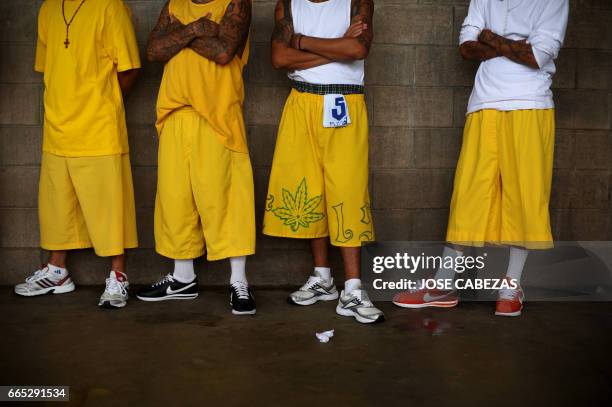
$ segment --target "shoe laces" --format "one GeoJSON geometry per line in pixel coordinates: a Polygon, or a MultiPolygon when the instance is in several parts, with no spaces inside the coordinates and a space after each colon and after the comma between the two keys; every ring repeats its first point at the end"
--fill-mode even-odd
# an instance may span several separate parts
{"type": "Polygon", "coordinates": [[[48,272],[48,268],[46,266],[45,268],[35,271],[34,274],[26,278],[26,282],[29,283],[34,282],[41,279],[46,277],[48,272]]]}
{"type": "Polygon", "coordinates": [[[242,282],[238,281],[231,285],[239,299],[247,299],[249,298],[249,294],[248,285],[242,282]]]}
{"type": "Polygon", "coordinates": [[[116,294],[127,295],[127,291],[124,284],[120,282],[115,278],[110,277],[106,279],[106,291],[111,294],[116,294]]]}
{"type": "Polygon", "coordinates": [[[174,279],[171,274],[168,274],[166,275],[152,285],[154,287],[156,287],[164,284],[168,282],[174,282],[174,279]]]}
{"type": "Polygon", "coordinates": [[[372,307],[373,305],[366,291],[362,289],[356,289],[347,294],[350,296],[358,299],[361,306],[368,307],[372,307]]]}
{"type": "Polygon", "coordinates": [[[310,276],[308,280],[300,289],[302,291],[307,291],[311,289],[315,285],[324,281],[321,277],[315,276],[310,276]]]}

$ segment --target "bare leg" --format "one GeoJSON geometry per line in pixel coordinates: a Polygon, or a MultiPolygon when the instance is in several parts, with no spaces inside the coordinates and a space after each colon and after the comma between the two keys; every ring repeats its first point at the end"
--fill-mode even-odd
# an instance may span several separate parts
{"type": "Polygon", "coordinates": [[[113,271],[117,271],[123,273],[125,273],[125,256],[126,255],[122,254],[121,255],[113,256],[111,258],[111,268],[113,271]]]}
{"type": "Polygon", "coordinates": [[[51,251],[50,254],[48,263],[52,265],[58,267],[62,268],[66,268],[66,262],[67,252],[65,251],[51,251]]]}
{"type": "Polygon", "coordinates": [[[317,238],[311,240],[311,249],[315,267],[329,267],[328,250],[328,238],[324,237],[325,238],[317,238]]]}
{"type": "Polygon", "coordinates": [[[343,258],[345,273],[345,280],[354,279],[360,279],[360,247],[341,247],[340,250],[343,258]]]}

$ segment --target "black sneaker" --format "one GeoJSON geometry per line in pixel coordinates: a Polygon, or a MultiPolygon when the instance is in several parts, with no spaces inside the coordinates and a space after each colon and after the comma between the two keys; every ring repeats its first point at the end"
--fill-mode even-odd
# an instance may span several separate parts
{"type": "Polygon", "coordinates": [[[235,315],[254,315],[256,312],[256,307],[254,298],[247,284],[239,281],[230,285],[230,304],[232,307],[232,313],[235,315]]]}
{"type": "Polygon", "coordinates": [[[163,278],[149,287],[144,289],[137,294],[137,298],[144,301],[161,301],[173,299],[194,299],[198,297],[199,289],[198,283],[196,279],[189,283],[183,283],[175,280],[170,273],[163,278]]]}

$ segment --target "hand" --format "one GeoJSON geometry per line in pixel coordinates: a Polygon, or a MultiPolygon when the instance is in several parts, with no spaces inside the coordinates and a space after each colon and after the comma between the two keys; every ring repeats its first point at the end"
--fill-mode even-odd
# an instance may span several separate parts
{"type": "Polygon", "coordinates": [[[206,36],[211,37],[217,36],[219,32],[219,25],[209,18],[213,15],[209,12],[207,15],[189,24],[189,28],[191,29],[193,34],[197,37],[202,37],[206,36]]]}
{"type": "Polygon", "coordinates": [[[355,38],[360,36],[364,31],[368,29],[368,25],[362,21],[361,17],[359,17],[355,19],[355,21],[349,27],[345,33],[343,37],[346,38],[355,38]]]}
{"type": "Polygon", "coordinates": [[[480,33],[478,38],[479,42],[486,44],[495,48],[495,41],[494,41],[497,36],[494,32],[488,29],[483,29],[480,33]]]}

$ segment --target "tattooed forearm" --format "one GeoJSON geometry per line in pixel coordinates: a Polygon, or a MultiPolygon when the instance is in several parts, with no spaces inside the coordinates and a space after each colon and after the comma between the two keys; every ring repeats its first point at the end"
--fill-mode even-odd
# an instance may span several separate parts
{"type": "Polygon", "coordinates": [[[196,36],[192,29],[171,18],[169,11],[168,2],[162,10],[158,22],[149,37],[147,48],[147,58],[151,61],[167,62],[169,60],[192,41],[196,36]]]}
{"type": "Polygon", "coordinates": [[[201,36],[190,43],[189,47],[202,56],[217,63],[224,65],[230,62],[237,53],[241,53],[244,49],[248,36],[251,19],[251,0],[233,0],[228,6],[224,15],[218,27],[218,35],[214,36],[201,36]]]}
{"type": "Polygon", "coordinates": [[[291,0],[281,0],[277,2],[275,14],[282,13],[282,18],[276,20],[275,26],[272,35],[272,41],[289,44],[292,36],[294,34],[294,30],[291,11],[291,0]]]}
{"type": "Polygon", "coordinates": [[[460,48],[460,52],[463,58],[468,60],[483,61],[494,58],[498,56],[497,51],[492,47],[486,44],[482,43],[478,41],[468,41],[461,44],[460,48]]]}
{"type": "Polygon", "coordinates": [[[514,41],[498,35],[489,30],[485,29],[479,34],[479,41],[493,48],[499,55],[504,56],[517,63],[525,65],[535,69],[539,68],[538,64],[533,53],[532,46],[525,41],[514,41]]]}
{"type": "Polygon", "coordinates": [[[352,0],[351,11],[351,24],[360,22],[366,25],[368,27],[356,38],[368,51],[373,41],[373,17],[374,7],[373,0],[352,0]]]}

